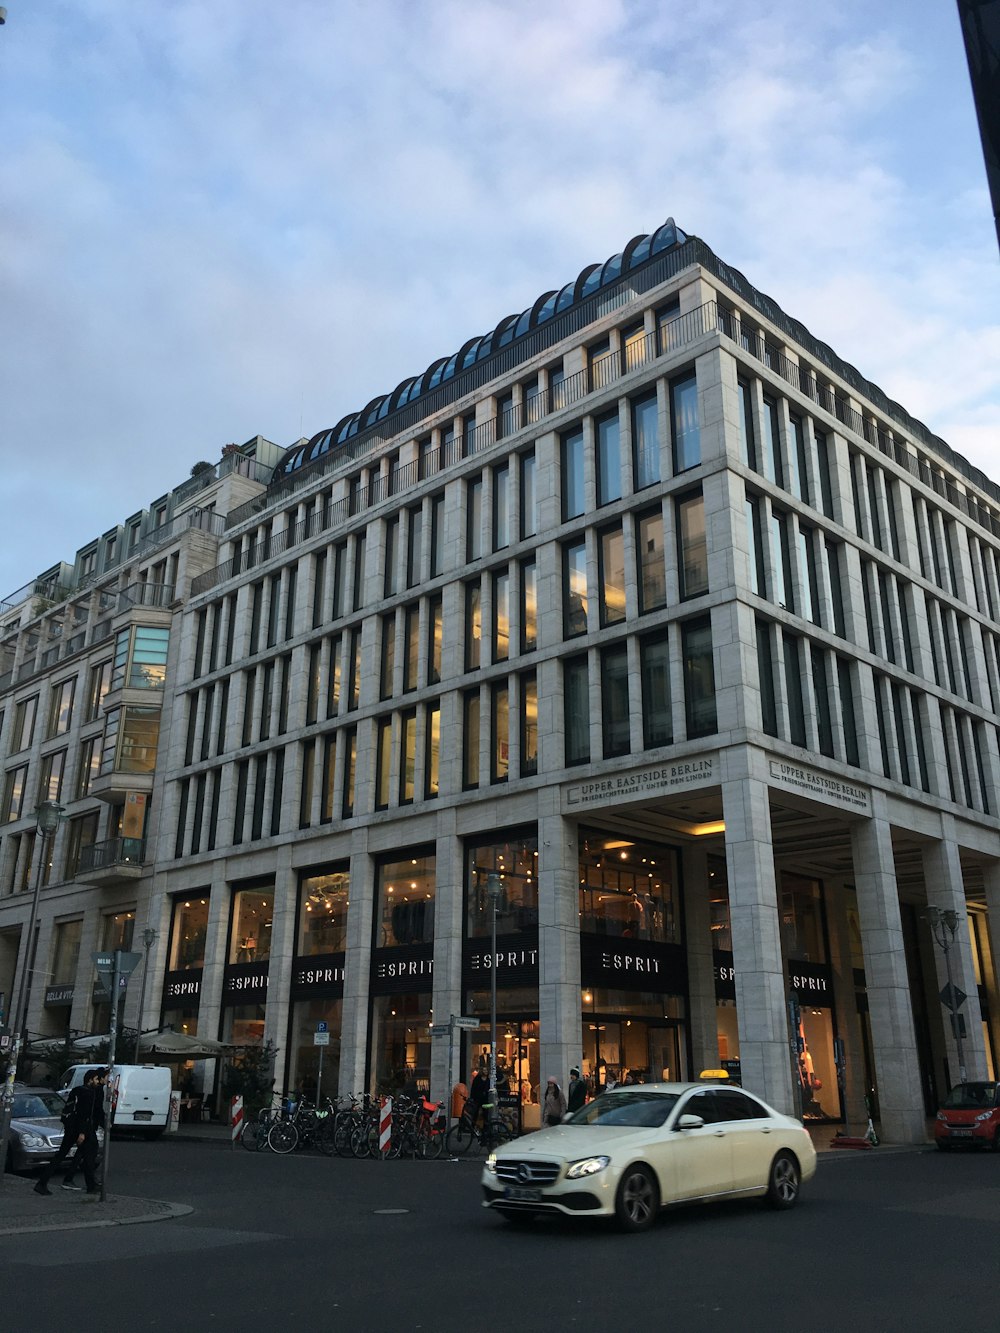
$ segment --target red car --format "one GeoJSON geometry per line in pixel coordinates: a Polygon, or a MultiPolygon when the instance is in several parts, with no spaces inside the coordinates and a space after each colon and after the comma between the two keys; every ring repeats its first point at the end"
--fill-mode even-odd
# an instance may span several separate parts
{"type": "Polygon", "coordinates": [[[938,1149],[946,1151],[955,1146],[978,1146],[1000,1152],[1000,1082],[964,1082],[951,1089],[938,1111],[935,1124],[935,1141],[938,1149]]]}

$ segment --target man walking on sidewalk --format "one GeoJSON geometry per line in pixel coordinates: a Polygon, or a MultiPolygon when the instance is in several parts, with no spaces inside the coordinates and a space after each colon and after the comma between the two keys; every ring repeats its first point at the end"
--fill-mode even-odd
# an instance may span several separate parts
{"type": "MultiPolygon", "coordinates": [[[[55,1158],[44,1167],[41,1175],[34,1187],[36,1193],[49,1195],[48,1182],[57,1164],[64,1159],[74,1145],[83,1168],[88,1196],[95,1197],[100,1193],[96,1182],[95,1166],[98,1150],[97,1129],[104,1126],[103,1087],[106,1070],[98,1069],[89,1075],[82,1086],[76,1089],[67,1106],[64,1137],[55,1158]]],[[[70,1184],[71,1189],[78,1188],[70,1184]]]]}

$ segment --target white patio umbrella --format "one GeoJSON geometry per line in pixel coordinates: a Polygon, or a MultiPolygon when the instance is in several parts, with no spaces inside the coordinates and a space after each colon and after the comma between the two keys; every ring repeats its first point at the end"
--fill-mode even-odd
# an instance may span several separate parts
{"type": "Polygon", "coordinates": [[[217,1058],[225,1054],[232,1047],[207,1037],[190,1036],[170,1030],[146,1033],[139,1037],[139,1050],[142,1055],[159,1057],[161,1059],[179,1061],[217,1058]]]}

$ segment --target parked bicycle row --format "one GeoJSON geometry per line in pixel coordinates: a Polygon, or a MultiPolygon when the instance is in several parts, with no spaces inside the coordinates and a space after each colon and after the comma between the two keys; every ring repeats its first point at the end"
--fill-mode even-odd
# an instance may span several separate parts
{"type": "Polygon", "coordinates": [[[332,1101],[328,1098],[319,1106],[305,1100],[266,1107],[245,1120],[238,1141],[250,1152],[270,1151],[282,1155],[311,1147],[325,1155],[361,1158],[418,1158],[429,1160],[445,1155],[453,1157],[479,1156],[517,1136],[511,1124],[499,1113],[493,1116],[493,1106],[467,1103],[459,1117],[449,1126],[443,1103],[433,1103],[422,1097],[393,1099],[390,1114],[379,1099],[365,1093],[332,1101]]]}

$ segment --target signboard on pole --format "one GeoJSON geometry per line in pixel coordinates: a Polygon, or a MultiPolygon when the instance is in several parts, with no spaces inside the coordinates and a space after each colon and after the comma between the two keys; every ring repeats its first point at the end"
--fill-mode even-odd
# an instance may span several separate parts
{"type": "Polygon", "coordinates": [[[330,1042],[330,1035],[328,1031],[316,1031],[313,1035],[313,1045],[319,1047],[329,1046],[330,1042]]]}
{"type": "Polygon", "coordinates": [[[474,1030],[480,1030],[484,1025],[482,1020],[477,1017],[465,1016],[452,1016],[452,1022],[457,1029],[474,1030]]]}

